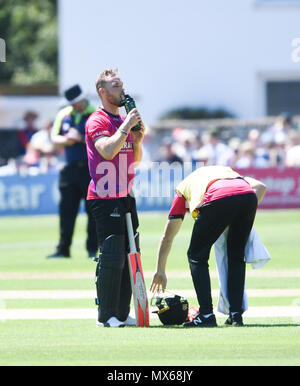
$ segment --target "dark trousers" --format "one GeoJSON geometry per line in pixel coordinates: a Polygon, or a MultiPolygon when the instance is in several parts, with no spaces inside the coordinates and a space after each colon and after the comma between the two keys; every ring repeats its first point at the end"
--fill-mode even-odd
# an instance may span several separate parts
{"type": "Polygon", "coordinates": [[[188,252],[188,258],[193,281],[198,300],[200,307],[200,313],[203,314],[213,313],[213,308],[211,294],[211,288],[208,262],[211,248],[215,242],[227,227],[229,227],[227,243],[228,267],[228,293],[230,308],[230,312],[242,312],[242,303],[245,279],[245,261],[244,257],[246,244],[254,221],[257,207],[257,196],[253,193],[231,196],[216,200],[199,208],[199,213],[195,222],[188,252]]]}
{"type": "Polygon", "coordinates": [[[134,197],[128,196],[123,198],[111,199],[102,199],[88,200],[87,203],[89,211],[95,220],[98,244],[98,246],[101,250],[101,245],[106,238],[112,234],[125,235],[127,241],[128,239],[125,215],[128,211],[131,213],[133,229],[135,233],[139,225],[135,199],[134,197]]]}
{"type": "Polygon", "coordinates": [[[110,317],[114,316],[122,321],[126,320],[130,310],[130,304],[132,292],[127,257],[128,249],[128,238],[125,213],[129,212],[131,213],[133,229],[135,235],[139,224],[136,208],[136,203],[133,197],[127,196],[127,197],[116,199],[97,199],[88,201],[88,206],[95,220],[97,232],[98,245],[101,251],[99,261],[96,270],[96,284],[99,307],[98,320],[105,323],[110,317]],[[111,247],[111,252],[106,250],[103,254],[105,240],[112,236],[117,236],[114,240],[122,240],[122,244],[116,247],[111,247]]]}
{"type": "Polygon", "coordinates": [[[75,223],[79,208],[82,198],[85,202],[85,206],[88,217],[87,234],[86,247],[89,252],[97,252],[97,239],[95,222],[88,209],[86,203],[86,199],[88,187],[90,180],[90,176],[87,162],[83,162],[81,163],[75,163],[68,165],[61,170],[59,181],[59,188],[61,196],[59,205],[60,227],[60,238],[58,248],[60,251],[65,252],[69,251],[72,241],[75,223]]]}

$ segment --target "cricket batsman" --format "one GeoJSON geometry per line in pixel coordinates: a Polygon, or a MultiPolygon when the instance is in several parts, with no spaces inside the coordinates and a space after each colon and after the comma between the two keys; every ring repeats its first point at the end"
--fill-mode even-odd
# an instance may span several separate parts
{"type": "Polygon", "coordinates": [[[186,177],[177,187],[175,196],[158,250],[157,267],[150,289],[153,292],[166,289],[167,277],[165,272],[167,260],[173,241],[181,226],[186,212],[190,211],[195,221],[187,254],[193,282],[200,308],[198,313],[192,321],[185,323],[183,327],[213,327],[217,325],[213,309],[208,261],[212,246],[228,226],[229,228],[227,243],[228,267],[228,293],[230,308],[230,314],[225,323],[229,325],[243,326],[242,306],[245,278],[245,247],[256,215],[257,205],[265,195],[266,187],[262,182],[250,177],[243,177],[229,167],[223,166],[205,166],[196,170],[186,177]]]}
{"type": "Polygon", "coordinates": [[[142,159],[142,144],[145,129],[138,110],[135,108],[129,112],[126,118],[119,115],[119,109],[122,105],[124,94],[123,83],[116,70],[106,70],[98,78],[96,82],[96,88],[103,107],[99,109],[90,116],[86,124],[86,143],[91,180],[89,186],[87,198],[88,206],[96,223],[98,244],[101,252],[96,270],[96,284],[98,304],[99,304],[97,325],[107,327],[122,327],[126,325],[136,325],[135,319],[129,316],[131,297],[132,293],[127,259],[128,245],[128,240],[125,216],[127,212],[131,213],[134,234],[137,236],[135,240],[138,251],[138,235],[136,231],[139,225],[135,199],[131,194],[134,176],[134,169],[142,159]],[[140,122],[140,130],[136,131],[130,130],[140,122]]]}

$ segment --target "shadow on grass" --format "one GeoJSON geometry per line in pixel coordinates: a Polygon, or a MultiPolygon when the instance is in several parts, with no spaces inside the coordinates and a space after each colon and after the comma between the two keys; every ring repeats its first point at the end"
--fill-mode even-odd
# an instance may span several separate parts
{"type": "MultiPolygon", "coordinates": [[[[143,327],[141,328],[152,329],[158,328],[169,329],[183,329],[183,326],[181,325],[169,325],[171,326],[163,325],[150,325],[147,327],[143,327]]],[[[126,326],[126,330],[128,327],[131,328],[136,328],[137,326],[126,326]]],[[[137,327],[140,328],[142,327],[137,327]]]]}
{"type": "Polygon", "coordinates": [[[259,323],[255,324],[248,324],[248,323],[243,326],[235,327],[237,326],[230,326],[222,324],[218,324],[218,326],[216,327],[201,327],[189,328],[185,328],[181,325],[158,325],[146,327],[152,329],[158,328],[169,329],[176,329],[191,330],[199,328],[204,329],[208,329],[225,328],[227,329],[232,328],[246,328],[259,327],[263,328],[274,327],[300,327],[300,324],[286,323],[280,323],[268,324],[264,323],[260,324],[259,323]]]}
{"type": "MultiPolygon", "coordinates": [[[[261,323],[263,324],[256,323],[258,324],[250,324],[246,323],[244,327],[300,327],[300,324],[292,323],[287,323],[267,324],[261,323]]],[[[226,325],[225,327],[227,327],[226,325]]]]}

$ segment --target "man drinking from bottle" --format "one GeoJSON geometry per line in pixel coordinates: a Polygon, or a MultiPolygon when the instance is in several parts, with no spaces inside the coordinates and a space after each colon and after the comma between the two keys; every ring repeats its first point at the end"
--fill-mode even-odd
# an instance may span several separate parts
{"type": "MultiPolygon", "coordinates": [[[[126,117],[119,116],[119,109],[123,104],[124,94],[123,83],[116,70],[106,70],[98,78],[96,82],[96,88],[103,106],[90,116],[86,125],[86,142],[91,180],[88,191],[87,199],[89,208],[96,222],[98,244],[101,252],[96,270],[96,283],[98,306],[99,304],[97,326],[118,327],[136,324],[134,319],[129,316],[131,295],[132,295],[127,259],[128,240],[125,217],[126,212],[130,211],[135,235],[138,227],[138,218],[136,208],[135,198],[130,194],[133,183],[134,169],[142,159],[142,144],[145,129],[139,113],[136,108],[130,111],[126,117]],[[139,121],[141,123],[139,131],[132,131],[139,121]]],[[[136,236],[136,242],[138,250],[138,236],[136,236]]]]}

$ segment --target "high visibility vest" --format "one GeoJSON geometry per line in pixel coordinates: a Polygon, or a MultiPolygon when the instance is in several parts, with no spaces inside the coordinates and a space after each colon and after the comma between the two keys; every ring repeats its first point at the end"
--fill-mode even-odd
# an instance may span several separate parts
{"type": "Polygon", "coordinates": [[[198,212],[197,208],[201,206],[205,192],[206,192],[209,185],[213,182],[220,179],[233,179],[241,177],[241,175],[234,171],[230,167],[224,166],[204,166],[196,170],[189,175],[182,181],[179,184],[176,188],[176,191],[180,193],[187,201],[189,205],[189,209],[194,219],[198,216],[198,212]]]}

